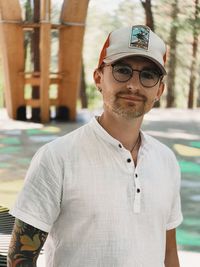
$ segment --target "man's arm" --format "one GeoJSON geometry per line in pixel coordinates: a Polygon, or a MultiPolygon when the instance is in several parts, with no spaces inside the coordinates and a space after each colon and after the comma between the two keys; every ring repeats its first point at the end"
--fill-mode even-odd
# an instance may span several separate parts
{"type": "Polygon", "coordinates": [[[179,262],[177,250],[176,237],[176,229],[173,229],[166,232],[166,245],[165,262],[165,266],[168,267],[180,267],[179,262]]]}
{"type": "Polygon", "coordinates": [[[15,222],[9,247],[9,249],[7,259],[7,266],[10,267],[36,267],[36,262],[39,255],[40,251],[44,244],[46,240],[48,233],[47,233],[36,228],[24,222],[17,219],[15,219],[15,222]]]}

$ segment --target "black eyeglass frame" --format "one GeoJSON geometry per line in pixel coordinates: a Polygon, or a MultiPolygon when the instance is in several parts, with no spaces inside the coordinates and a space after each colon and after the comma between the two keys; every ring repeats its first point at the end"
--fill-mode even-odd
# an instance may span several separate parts
{"type": "Polygon", "coordinates": [[[160,73],[159,71],[153,70],[151,71],[153,72],[157,74],[158,74],[158,80],[154,85],[148,86],[144,85],[142,82],[141,74],[143,70],[144,71],[148,69],[144,69],[140,70],[134,69],[128,64],[121,63],[119,64],[127,66],[131,69],[131,73],[130,77],[126,80],[125,81],[121,81],[117,79],[116,78],[114,74],[114,67],[120,63],[115,63],[108,64],[104,64],[100,67],[102,68],[106,66],[111,66],[112,68],[112,73],[113,77],[117,82],[124,83],[130,80],[133,76],[133,72],[137,72],[139,73],[139,77],[140,83],[141,83],[143,87],[147,88],[151,88],[157,85],[160,80],[164,77],[164,74],[160,73]]]}

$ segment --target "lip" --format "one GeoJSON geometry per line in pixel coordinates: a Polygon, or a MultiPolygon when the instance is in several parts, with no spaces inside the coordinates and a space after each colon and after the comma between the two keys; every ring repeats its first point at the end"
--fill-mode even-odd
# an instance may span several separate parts
{"type": "Polygon", "coordinates": [[[132,101],[136,102],[134,101],[143,102],[144,102],[144,99],[138,96],[120,96],[118,97],[126,100],[132,101]]]}

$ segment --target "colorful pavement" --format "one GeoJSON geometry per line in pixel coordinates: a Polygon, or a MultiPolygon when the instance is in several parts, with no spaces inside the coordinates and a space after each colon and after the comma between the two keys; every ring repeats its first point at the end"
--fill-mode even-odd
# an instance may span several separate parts
{"type": "MultiPolygon", "coordinates": [[[[162,109],[155,109],[146,115],[143,127],[145,131],[158,139],[174,150],[180,165],[182,174],[182,185],[181,189],[182,207],[184,218],[182,225],[177,230],[177,238],[180,251],[181,250],[200,252],[200,109],[190,110],[186,110],[170,109],[166,110],[162,109]]],[[[22,186],[24,177],[33,155],[39,147],[55,138],[73,130],[87,122],[93,115],[86,110],[83,110],[78,113],[78,123],[59,123],[53,122],[45,125],[27,122],[21,122],[8,119],[5,110],[0,110],[0,206],[11,207],[17,194],[22,186]]],[[[195,254],[199,261],[200,267],[200,254],[195,254]]],[[[196,265],[186,265],[189,267],[193,267],[196,265]]],[[[99,114],[98,110],[95,114],[99,114]]]]}

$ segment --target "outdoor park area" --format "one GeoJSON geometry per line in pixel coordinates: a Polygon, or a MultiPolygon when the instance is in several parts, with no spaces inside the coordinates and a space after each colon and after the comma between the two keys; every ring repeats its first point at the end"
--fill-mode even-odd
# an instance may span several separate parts
{"type": "MultiPolygon", "coordinates": [[[[164,39],[167,46],[167,76],[164,80],[165,90],[161,99],[145,117],[142,129],[172,149],[176,156],[181,170],[181,201],[183,216],[183,222],[176,230],[179,257],[180,261],[180,267],[200,267],[200,70],[199,36],[200,32],[200,5],[198,0],[193,1],[185,0],[183,4],[175,0],[160,1],[124,0],[97,1],[93,0],[0,0],[0,267],[6,266],[6,257],[14,218],[8,214],[9,209],[13,206],[17,196],[23,186],[24,180],[32,158],[38,149],[45,144],[78,128],[90,121],[94,116],[102,113],[102,102],[101,95],[94,85],[93,72],[97,65],[100,50],[107,34],[117,27],[138,24],[146,24],[164,39]]],[[[46,266],[43,249],[38,260],[38,267],[46,266]]]]}
{"type": "MultiPolygon", "coordinates": [[[[200,262],[200,204],[199,206],[200,198],[200,122],[199,109],[192,110],[176,109],[154,109],[146,116],[143,129],[148,133],[167,145],[175,152],[181,168],[182,176],[181,190],[182,208],[184,218],[183,222],[177,230],[177,239],[181,263],[181,267],[198,267],[200,262]]],[[[1,206],[10,208],[13,204],[15,199],[23,184],[24,178],[32,157],[39,147],[48,142],[73,130],[89,121],[92,116],[100,114],[100,111],[89,112],[88,110],[79,110],[77,118],[77,122],[64,123],[53,122],[46,124],[16,121],[9,119],[4,109],[0,113],[1,117],[0,124],[0,156],[1,160],[0,165],[0,200],[1,206]]],[[[42,267],[43,255],[41,255],[40,259],[42,267]]],[[[8,243],[8,237],[3,241],[8,243]]],[[[4,242],[0,240],[0,245],[4,242]]]]}

